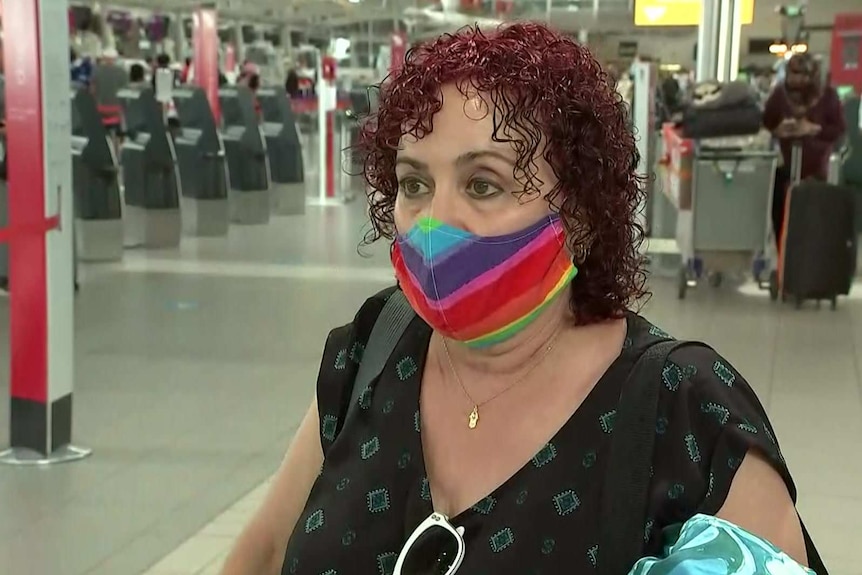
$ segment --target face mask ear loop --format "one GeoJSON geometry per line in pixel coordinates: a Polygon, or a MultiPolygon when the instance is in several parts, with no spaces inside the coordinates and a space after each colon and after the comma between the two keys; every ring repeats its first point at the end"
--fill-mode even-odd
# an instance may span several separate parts
{"type": "MultiPolygon", "coordinates": [[[[567,255],[567,260],[577,271],[577,265],[574,260],[574,254],[572,254],[565,242],[565,230],[562,225],[561,220],[554,221],[552,215],[551,225],[554,229],[556,238],[559,245],[559,251],[565,251],[567,255]]],[[[552,267],[557,265],[557,258],[554,258],[551,264],[552,267]]]]}

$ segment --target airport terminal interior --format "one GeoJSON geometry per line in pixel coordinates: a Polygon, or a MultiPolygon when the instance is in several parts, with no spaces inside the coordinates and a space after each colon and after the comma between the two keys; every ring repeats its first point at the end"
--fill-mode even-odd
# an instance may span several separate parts
{"type": "MultiPolygon", "coordinates": [[[[650,293],[634,309],[675,338],[708,342],[748,381],[765,407],[797,487],[799,512],[832,575],[862,575],[862,296],[855,246],[862,235],[862,5],[856,0],[714,0],[216,0],[2,0],[3,99],[0,178],[0,394],[0,450],[0,525],[0,573],[12,575],[223,575],[224,560],[260,504],[315,393],[322,351],[330,329],[349,323],[367,298],[396,283],[387,240],[363,244],[371,228],[364,181],[351,152],[364,118],[375,111],[376,85],[399,70],[410,47],[473,24],[489,29],[520,19],[547,22],[590,48],[627,104],[647,193],[642,209],[650,293]],[[843,130],[831,145],[822,187],[844,202],[822,228],[850,230],[841,264],[823,253],[844,286],[831,291],[794,292],[789,265],[795,213],[788,206],[783,248],[776,248],[773,210],[782,154],[762,109],[789,76],[799,55],[839,99],[843,130]],[[696,117],[699,97],[745,85],[731,122],[696,117]],[[34,209],[44,216],[42,227],[32,225],[34,209]]],[[[392,567],[379,563],[379,575],[392,575],[392,567]]]]}

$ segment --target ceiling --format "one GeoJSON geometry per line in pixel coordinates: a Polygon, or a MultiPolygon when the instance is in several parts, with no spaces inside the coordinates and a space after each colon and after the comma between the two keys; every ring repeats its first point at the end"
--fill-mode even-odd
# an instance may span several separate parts
{"type": "MultiPolygon", "coordinates": [[[[241,20],[248,23],[280,24],[315,35],[344,35],[369,30],[371,22],[376,34],[383,28],[390,30],[396,26],[407,29],[415,40],[452,30],[477,21],[481,24],[494,25],[497,21],[493,14],[465,13],[459,12],[460,0],[211,0],[218,9],[220,20],[241,20]]],[[[550,19],[557,28],[573,32],[583,29],[596,33],[631,32],[633,28],[632,0],[551,0],[550,19]]],[[[189,12],[207,0],[77,0],[77,2],[101,6],[103,10],[113,8],[136,8],[149,11],[189,12]]],[[[548,0],[515,0],[511,17],[543,20],[548,18],[548,0]]],[[[676,32],[668,29],[656,29],[649,32],[666,34],[676,32]]]]}
{"type": "MultiPolygon", "coordinates": [[[[281,25],[302,32],[306,37],[323,39],[339,36],[373,36],[387,42],[393,29],[406,30],[414,41],[432,37],[474,23],[491,27],[500,22],[491,13],[460,12],[461,0],[71,0],[75,3],[98,5],[103,9],[138,9],[148,12],[179,12],[189,14],[201,4],[211,3],[218,9],[220,22],[239,21],[246,23],[281,25]]],[[[560,29],[573,33],[587,29],[592,35],[629,34],[633,32],[633,0],[514,0],[510,18],[548,20],[560,29]]],[[[639,34],[657,34],[669,36],[692,33],[691,29],[654,28],[637,30],[639,34]]],[[[484,6],[494,6],[494,1],[485,0],[484,6]]]]}

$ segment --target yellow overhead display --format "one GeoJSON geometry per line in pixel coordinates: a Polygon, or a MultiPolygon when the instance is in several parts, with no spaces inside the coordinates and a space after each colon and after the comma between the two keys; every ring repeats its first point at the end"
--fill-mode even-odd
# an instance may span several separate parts
{"type": "MultiPolygon", "coordinates": [[[[635,26],[699,26],[702,10],[703,0],[635,0],[635,26]]],[[[754,0],[741,0],[741,24],[752,24],[754,16],[754,0]]]]}

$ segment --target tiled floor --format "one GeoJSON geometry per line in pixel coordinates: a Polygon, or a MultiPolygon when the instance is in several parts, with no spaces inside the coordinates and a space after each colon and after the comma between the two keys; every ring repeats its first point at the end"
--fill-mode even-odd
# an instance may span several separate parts
{"type": "MultiPolygon", "coordinates": [[[[261,496],[262,485],[275,469],[310,398],[324,338],[332,326],[349,321],[362,300],[392,281],[384,246],[376,247],[360,258],[355,247],[365,230],[362,206],[311,208],[305,216],[274,219],[268,226],[233,228],[228,239],[186,240],[177,252],[129,252],[123,264],[85,268],[83,289],[77,300],[75,422],[76,441],[95,450],[90,460],[48,469],[0,469],[0,572],[21,575],[188,575],[217,572],[222,557],[261,496]]],[[[800,508],[835,575],[862,575],[855,549],[862,537],[862,389],[859,366],[862,355],[862,300],[843,301],[836,312],[776,306],[754,290],[700,289],[679,303],[671,281],[656,278],[645,314],[676,336],[706,340],[724,353],[753,384],[770,413],[801,492],[800,508]]],[[[0,444],[7,443],[8,406],[0,405],[0,444]]],[[[0,350],[6,350],[6,305],[0,302],[0,350]]],[[[6,393],[8,361],[0,357],[0,393],[6,393]]]]}
{"type": "Polygon", "coordinates": [[[269,486],[268,479],[239,500],[146,572],[145,575],[218,575],[228,552],[253,512],[258,508],[269,486]]]}

